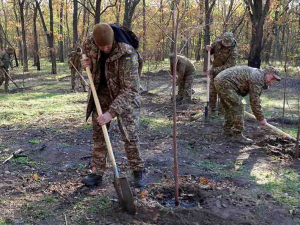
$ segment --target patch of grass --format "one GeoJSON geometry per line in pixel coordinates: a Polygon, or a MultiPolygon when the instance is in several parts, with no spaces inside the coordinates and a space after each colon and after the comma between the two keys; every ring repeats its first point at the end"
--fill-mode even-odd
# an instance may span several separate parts
{"type": "Polygon", "coordinates": [[[81,171],[84,167],[84,165],[83,164],[79,164],[78,166],[80,170],[81,168],[81,171]]]}
{"type": "Polygon", "coordinates": [[[66,147],[70,147],[72,146],[68,143],[61,143],[62,146],[66,147]]]}
{"type": "Polygon", "coordinates": [[[266,191],[270,192],[273,197],[279,202],[283,204],[293,208],[296,207],[300,207],[300,187],[299,176],[296,170],[280,170],[278,171],[273,171],[265,175],[265,178],[261,177],[257,177],[258,180],[264,179],[262,185],[266,191]]]}
{"type": "Polygon", "coordinates": [[[4,144],[0,144],[0,150],[2,150],[6,147],[5,146],[4,144]]]}
{"type": "Polygon", "coordinates": [[[41,144],[41,141],[39,140],[29,140],[29,143],[34,144],[41,144]]]}
{"type": "Polygon", "coordinates": [[[30,203],[32,204],[28,204],[23,207],[23,213],[28,217],[32,218],[36,220],[41,220],[54,215],[53,214],[47,207],[44,206],[43,208],[41,205],[34,203],[30,203]]]}
{"type": "Polygon", "coordinates": [[[164,118],[157,118],[147,117],[143,117],[141,120],[141,124],[148,126],[151,131],[155,131],[159,133],[166,133],[171,134],[173,130],[173,122],[168,119],[164,118]]]}
{"type": "Polygon", "coordinates": [[[19,157],[15,159],[12,159],[12,162],[15,163],[23,164],[28,165],[35,165],[38,163],[34,161],[29,159],[28,157],[19,157]]]}
{"type": "Polygon", "coordinates": [[[1,219],[0,220],[0,225],[13,225],[10,223],[8,223],[4,221],[1,219]]]}
{"type": "Polygon", "coordinates": [[[45,196],[42,200],[42,201],[49,202],[58,202],[60,201],[56,198],[51,196],[45,196]]]}
{"type": "Polygon", "coordinates": [[[249,170],[245,167],[241,165],[240,164],[239,162],[235,163],[234,162],[230,162],[227,164],[222,165],[220,164],[214,163],[209,160],[203,160],[199,162],[199,165],[204,168],[210,170],[220,176],[226,178],[230,178],[240,176],[247,177],[245,178],[249,181],[253,181],[254,179],[253,177],[249,175],[249,170]]]}
{"type": "Polygon", "coordinates": [[[83,129],[90,131],[92,131],[93,127],[92,128],[92,124],[85,123],[84,125],[83,123],[83,127],[82,125],[83,129]]]}
{"type": "Polygon", "coordinates": [[[106,211],[111,207],[111,203],[110,198],[109,196],[103,196],[99,199],[95,199],[95,200],[90,202],[88,210],[88,212],[93,213],[99,213],[105,211],[106,211]]]}

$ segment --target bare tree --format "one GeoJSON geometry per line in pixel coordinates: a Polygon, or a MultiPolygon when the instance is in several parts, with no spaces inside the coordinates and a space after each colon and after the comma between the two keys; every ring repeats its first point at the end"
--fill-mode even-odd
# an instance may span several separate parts
{"type": "Polygon", "coordinates": [[[146,16],[146,0],[143,0],[143,57],[145,61],[146,57],[146,49],[147,45],[146,34],[147,29],[146,16]]]}
{"type": "Polygon", "coordinates": [[[137,5],[140,1],[141,0],[125,0],[125,9],[123,22],[123,26],[124,26],[130,29],[132,28],[132,19],[135,9],[137,5]]]}
{"type": "Polygon", "coordinates": [[[25,0],[19,0],[19,8],[21,23],[22,31],[23,53],[23,70],[24,72],[28,72],[28,65],[27,50],[26,33],[25,23],[24,8],[25,4],[25,0]]]}
{"type": "Polygon", "coordinates": [[[56,58],[54,46],[53,26],[53,13],[52,0],[49,0],[49,4],[50,22],[50,32],[48,32],[47,28],[42,11],[41,10],[38,0],[36,0],[37,6],[40,16],[42,24],[45,34],[47,38],[48,45],[50,58],[52,63],[52,74],[57,74],[56,62],[56,58]]]}
{"type": "MultiPolygon", "coordinates": [[[[213,9],[214,5],[215,7],[216,0],[210,0],[212,1],[206,0],[205,1],[205,20],[204,37],[204,46],[205,48],[205,46],[210,44],[210,29],[211,13],[213,9]]],[[[207,53],[205,49],[204,47],[204,49],[204,54],[206,57],[204,57],[204,71],[206,71],[207,70],[207,53]]]]}
{"type": "Polygon", "coordinates": [[[252,67],[259,68],[260,68],[261,62],[262,43],[263,35],[263,29],[265,21],[265,19],[269,11],[270,7],[270,0],[244,0],[244,1],[247,6],[248,13],[249,13],[252,24],[252,35],[251,40],[250,51],[248,59],[248,65],[252,67]],[[264,6],[263,2],[265,2],[264,6]]]}
{"type": "Polygon", "coordinates": [[[59,60],[60,62],[64,62],[64,49],[63,34],[64,36],[63,31],[63,16],[64,4],[64,0],[61,0],[60,7],[60,11],[59,15],[60,19],[59,30],[60,37],[59,44],[59,60]]]}
{"type": "Polygon", "coordinates": [[[41,70],[40,66],[39,49],[38,37],[37,30],[37,15],[38,11],[36,3],[35,3],[34,7],[33,24],[34,43],[34,64],[37,68],[38,72],[39,71],[41,70]]]}
{"type": "MultiPolygon", "coordinates": [[[[73,48],[76,48],[78,39],[78,29],[77,25],[78,25],[77,19],[78,11],[78,2],[77,0],[73,0],[73,48]]],[[[97,0],[97,2],[100,1],[101,3],[101,0],[97,0]]]]}
{"type": "Polygon", "coordinates": [[[117,5],[118,0],[116,0],[112,3],[110,0],[109,3],[101,12],[101,8],[102,0],[96,0],[96,2],[95,7],[92,1],[89,1],[89,5],[85,5],[85,3],[80,1],[78,1],[78,4],[82,5],[95,19],[95,24],[99,23],[100,22],[100,18],[103,13],[109,8],[114,7],[117,5]],[[89,7],[90,5],[91,9],[89,7]]]}

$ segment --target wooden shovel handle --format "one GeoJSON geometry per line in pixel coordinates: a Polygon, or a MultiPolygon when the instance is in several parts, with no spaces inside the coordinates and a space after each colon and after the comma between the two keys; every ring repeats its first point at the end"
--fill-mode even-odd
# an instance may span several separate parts
{"type": "MultiPolygon", "coordinates": [[[[207,102],[209,102],[210,88],[210,78],[211,77],[207,76],[207,102]]],[[[207,64],[207,71],[210,70],[210,58],[211,54],[210,56],[210,51],[208,51],[207,64]]]]}
{"type": "MultiPolygon", "coordinates": [[[[286,137],[292,140],[292,141],[297,143],[297,142],[296,138],[295,138],[279,129],[276,127],[268,123],[266,123],[266,126],[270,128],[277,133],[280,134],[284,137],[286,137]]],[[[245,114],[254,119],[256,119],[256,117],[255,116],[251,114],[246,111],[245,110],[245,114]]]]}
{"type": "MultiPolygon", "coordinates": [[[[112,147],[108,133],[106,125],[101,125],[104,136],[110,159],[113,165],[113,166],[115,173],[116,178],[120,179],[119,178],[119,175],[115,159],[113,152],[112,147]]],[[[98,115],[102,115],[102,112],[99,99],[95,88],[91,72],[89,67],[86,67],[86,70],[90,84],[90,86],[94,100],[96,107],[98,115]]],[[[85,54],[83,54],[82,57],[83,59],[87,58],[85,54]]]]}

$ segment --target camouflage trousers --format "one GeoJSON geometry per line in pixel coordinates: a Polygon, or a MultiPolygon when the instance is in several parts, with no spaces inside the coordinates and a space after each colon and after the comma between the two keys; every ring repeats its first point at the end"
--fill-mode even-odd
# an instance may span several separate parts
{"type": "MultiPolygon", "coordinates": [[[[140,111],[140,108],[134,108],[128,112],[125,112],[117,117],[119,127],[122,137],[127,158],[129,163],[132,170],[143,170],[144,166],[144,162],[140,155],[140,149],[138,133],[138,127],[140,111]]],[[[107,157],[107,149],[102,129],[99,125],[97,121],[98,114],[97,114],[96,110],[93,110],[92,118],[93,128],[93,139],[94,143],[92,155],[92,172],[98,175],[103,175],[106,169],[107,157]]],[[[105,112],[109,109],[109,105],[112,103],[109,93],[107,89],[100,91],[99,97],[101,106],[103,112],[105,112]]],[[[109,128],[110,124],[107,124],[107,128],[109,128]]]]}
{"type": "Polygon", "coordinates": [[[188,99],[186,100],[191,100],[192,94],[192,88],[194,77],[194,73],[186,75],[185,75],[183,79],[180,82],[178,86],[178,95],[183,99],[181,100],[188,99]]]}
{"type": "MultiPolygon", "coordinates": [[[[72,90],[75,90],[76,84],[76,80],[79,78],[81,84],[83,88],[83,90],[86,90],[86,85],[82,77],[78,75],[76,70],[72,68],[71,71],[71,82],[72,90]]],[[[78,70],[81,74],[82,76],[82,70],[78,70]]]]}
{"type": "Polygon", "coordinates": [[[9,92],[9,78],[6,74],[5,72],[9,73],[9,70],[2,68],[0,68],[0,88],[4,81],[5,83],[5,92],[9,92]]]}
{"type": "Polygon", "coordinates": [[[226,132],[231,132],[231,131],[235,134],[240,134],[243,132],[244,126],[244,107],[241,100],[241,96],[232,88],[230,84],[221,80],[215,79],[215,86],[218,93],[220,97],[222,106],[223,106],[225,119],[223,126],[223,131],[226,132]]]}
{"type": "MultiPolygon", "coordinates": [[[[211,73],[210,76],[210,85],[209,102],[209,106],[211,111],[215,111],[217,110],[217,106],[218,94],[217,89],[216,89],[214,80],[217,75],[218,74],[211,73]]],[[[222,105],[222,101],[220,101],[219,110],[220,112],[224,113],[224,110],[222,105]]]]}

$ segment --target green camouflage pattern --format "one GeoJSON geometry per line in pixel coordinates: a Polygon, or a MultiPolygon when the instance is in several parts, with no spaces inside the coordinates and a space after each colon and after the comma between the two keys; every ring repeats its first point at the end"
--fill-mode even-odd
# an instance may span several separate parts
{"type": "MultiPolygon", "coordinates": [[[[92,37],[88,37],[83,46],[83,51],[91,61],[91,68],[93,79],[101,105],[103,113],[108,111],[112,116],[117,118],[123,141],[127,157],[132,170],[142,170],[144,167],[144,162],[140,155],[140,148],[138,134],[138,128],[141,103],[139,89],[140,85],[139,74],[139,59],[138,54],[133,47],[124,43],[113,43],[112,51],[106,61],[105,66],[105,74],[102,74],[97,64],[101,56],[100,50],[93,41],[92,37]],[[107,83],[107,87],[101,85],[101,89],[99,91],[101,76],[106,76],[107,83]]],[[[92,169],[94,173],[101,175],[103,174],[106,168],[106,158],[107,152],[101,127],[98,124],[96,120],[97,114],[94,102],[90,91],[86,116],[86,120],[93,113],[92,117],[93,125],[93,140],[94,140],[92,169]]]]}
{"type": "MultiPolygon", "coordinates": [[[[192,94],[192,88],[194,77],[195,71],[196,71],[194,66],[192,62],[186,57],[182,55],[177,55],[177,67],[176,65],[177,77],[176,84],[178,84],[178,94],[181,98],[183,100],[188,99],[186,100],[191,100],[192,94]]],[[[169,57],[172,58],[172,56],[169,57]]]]}
{"type": "Polygon", "coordinates": [[[5,83],[5,92],[9,92],[9,77],[5,74],[8,73],[9,75],[9,67],[12,66],[11,59],[11,54],[8,54],[5,50],[4,52],[0,52],[0,87],[4,81],[5,83]]]}
{"type": "Polygon", "coordinates": [[[69,58],[68,63],[69,67],[71,70],[71,89],[74,90],[75,90],[76,85],[76,81],[79,77],[79,79],[84,91],[86,91],[86,85],[82,77],[77,74],[77,71],[78,71],[82,76],[82,69],[81,60],[81,56],[76,53],[78,52],[74,51],[71,51],[68,55],[69,58]],[[75,67],[75,68],[71,65],[73,64],[75,67]],[[76,72],[76,68],[77,70],[76,72]]]}
{"type": "Polygon", "coordinates": [[[209,105],[210,103],[210,108],[212,111],[216,110],[217,104],[217,92],[214,83],[214,78],[222,71],[228,68],[235,66],[238,54],[237,44],[235,40],[234,41],[233,45],[229,47],[225,47],[222,43],[222,39],[217,39],[211,46],[211,53],[214,57],[213,59],[212,66],[210,74],[210,100],[209,105]]]}
{"type": "Polygon", "coordinates": [[[229,127],[235,126],[235,129],[240,133],[243,129],[243,106],[241,100],[241,96],[243,97],[249,94],[250,104],[252,111],[256,118],[260,121],[265,118],[262,110],[260,96],[263,89],[267,89],[268,87],[265,82],[265,75],[264,71],[259,69],[246,66],[236,66],[227,69],[218,74],[215,79],[215,86],[217,91],[220,96],[221,100],[224,105],[225,113],[225,121],[223,129],[228,131],[229,127]]]}

